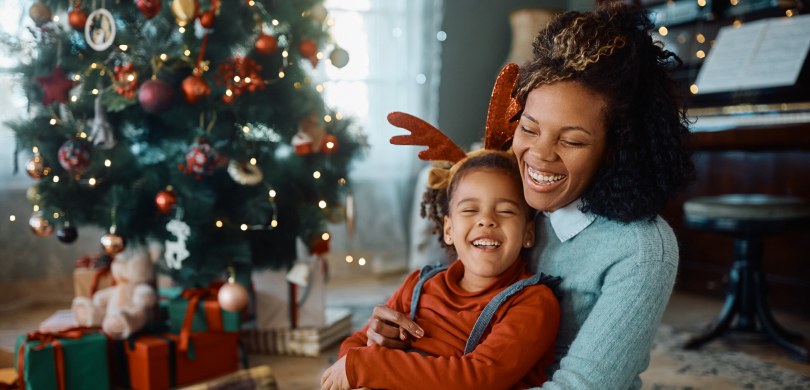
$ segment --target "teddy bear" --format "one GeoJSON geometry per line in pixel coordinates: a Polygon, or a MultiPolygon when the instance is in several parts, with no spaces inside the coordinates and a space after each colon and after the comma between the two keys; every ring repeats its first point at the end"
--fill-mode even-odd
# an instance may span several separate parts
{"type": "Polygon", "coordinates": [[[159,255],[159,250],[151,247],[133,245],[115,256],[111,264],[111,273],[115,281],[114,285],[100,290],[93,294],[92,299],[87,297],[74,297],[71,309],[78,324],[85,326],[96,326],[101,325],[103,331],[110,337],[116,339],[125,339],[145,326],[151,318],[157,299],[152,282],[155,276],[155,272],[153,263],[159,255]]]}

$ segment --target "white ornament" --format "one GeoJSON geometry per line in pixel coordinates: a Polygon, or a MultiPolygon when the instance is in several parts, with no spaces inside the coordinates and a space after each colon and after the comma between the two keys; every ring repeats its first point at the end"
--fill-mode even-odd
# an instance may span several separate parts
{"type": "Polygon", "coordinates": [[[91,123],[91,136],[94,145],[100,149],[107,150],[112,149],[116,144],[112,127],[107,118],[106,112],[103,107],[101,101],[102,92],[96,98],[94,104],[95,116],[91,123]]]}
{"type": "Polygon", "coordinates": [[[112,14],[103,7],[92,12],[88,17],[85,26],[85,39],[90,47],[97,51],[104,51],[112,45],[116,35],[116,30],[115,21],[112,14]]]}
{"type": "Polygon", "coordinates": [[[178,219],[172,219],[166,226],[167,231],[173,233],[176,237],[176,241],[168,240],[165,243],[165,251],[164,256],[169,268],[174,269],[181,269],[183,260],[189,257],[190,253],[186,247],[186,241],[190,234],[190,227],[184,222],[178,219]]]}
{"type": "Polygon", "coordinates": [[[234,160],[230,160],[227,169],[228,173],[235,182],[244,185],[255,185],[263,181],[263,173],[258,166],[251,164],[243,164],[234,160]]]}

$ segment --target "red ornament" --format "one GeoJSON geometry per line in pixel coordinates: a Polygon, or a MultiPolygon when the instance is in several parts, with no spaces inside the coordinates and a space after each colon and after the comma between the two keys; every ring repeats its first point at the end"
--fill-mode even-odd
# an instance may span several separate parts
{"type": "Polygon", "coordinates": [[[115,92],[128,99],[134,99],[138,85],[137,72],[135,71],[132,62],[125,65],[118,65],[114,67],[113,85],[115,92]]]}
{"type": "Polygon", "coordinates": [[[264,89],[264,81],[260,74],[262,67],[252,59],[247,57],[235,57],[232,62],[223,63],[219,68],[219,76],[216,80],[217,84],[225,86],[226,92],[222,99],[224,103],[228,104],[232,103],[237,96],[245,92],[251,92],[264,89]]]}
{"type": "Polygon", "coordinates": [[[159,79],[150,79],[141,85],[138,96],[140,104],[144,109],[146,111],[153,114],[161,112],[167,109],[171,103],[173,96],[173,90],[167,83],[159,79]]]}
{"type": "Polygon", "coordinates": [[[69,92],[75,82],[67,78],[66,78],[61,67],[56,66],[49,75],[37,77],[37,81],[42,87],[44,92],[43,101],[44,105],[49,105],[55,101],[62,103],[66,103],[69,92]]]}
{"type": "Polygon", "coordinates": [[[172,211],[177,202],[177,197],[175,193],[171,188],[166,188],[168,189],[158,192],[155,198],[155,204],[159,211],[163,214],[167,214],[172,211]]]}
{"type": "Polygon", "coordinates": [[[318,61],[317,54],[317,44],[314,40],[310,39],[303,39],[299,44],[299,53],[310,61],[313,67],[317,66],[318,61]]]}
{"type": "Polygon", "coordinates": [[[87,141],[77,138],[72,138],[64,143],[58,150],[58,161],[63,168],[70,173],[75,174],[81,174],[87,170],[90,166],[91,160],[91,149],[90,145],[87,141]]]}
{"type": "Polygon", "coordinates": [[[200,15],[199,20],[200,18],[200,23],[203,27],[208,28],[208,29],[213,28],[215,20],[216,14],[214,10],[206,10],[200,15]]]}
{"type": "Polygon", "coordinates": [[[261,54],[265,55],[274,53],[278,48],[278,44],[277,40],[275,36],[265,34],[261,34],[257,39],[254,46],[256,51],[261,54]]]}
{"type": "Polygon", "coordinates": [[[137,0],[137,7],[140,11],[147,19],[151,19],[160,12],[161,8],[161,0],[137,0]]]}
{"type": "Polygon", "coordinates": [[[316,255],[320,255],[328,253],[330,249],[330,237],[325,240],[321,237],[316,237],[311,240],[310,249],[311,254],[316,255]]]}
{"type": "Polygon", "coordinates": [[[329,134],[324,137],[323,143],[321,148],[321,152],[328,155],[336,152],[338,148],[338,143],[336,137],[333,135],[329,134]]]}
{"type": "Polygon", "coordinates": [[[188,76],[182,83],[182,90],[186,101],[191,104],[195,104],[203,98],[211,93],[210,85],[201,77],[195,69],[195,74],[188,76]]]}
{"type": "Polygon", "coordinates": [[[210,144],[206,138],[201,138],[191,145],[185,156],[185,165],[180,167],[186,174],[195,174],[198,178],[204,175],[210,175],[214,169],[226,163],[226,159],[219,157],[217,152],[210,144]]]}
{"type": "Polygon", "coordinates": [[[84,31],[86,23],[88,17],[88,13],[77,5],[68,13],[68,18],[69,24],[72,28],[78,31],[84,31]]]}

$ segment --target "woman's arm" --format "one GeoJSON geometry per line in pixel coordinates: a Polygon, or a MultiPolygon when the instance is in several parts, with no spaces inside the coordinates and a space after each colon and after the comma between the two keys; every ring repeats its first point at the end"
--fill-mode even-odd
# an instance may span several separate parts
{"type": "Polygon", "coordinates": [[[434,388],[451,389],[484,388],[488,389],[509,388],[522,379],[548,350],[553,347],[559,325],[559,304],[547,286],[531,286],[514,297],[501,321],[493,325],[490,333],[474,351],[464,356],[442,357],[424,356],[416,352],[409,352],[381,347],[375,344],[367,347],[348,350],[346,357],[346,374],[351,387],[385,388],[394,389],[434,388]]]}
{"type": "Polygon", "coordinates": [[[673,287],[677,266],[677,262],[658,261],[620,262],[610,269],[606,275],[601,294],[560,364],[559,368],[541,389],[548,390],[571,389],[624,389],[640,387],[640,383],[633,383],[649,364],[649,351],[653,337],[664,311],[673,287]]]}

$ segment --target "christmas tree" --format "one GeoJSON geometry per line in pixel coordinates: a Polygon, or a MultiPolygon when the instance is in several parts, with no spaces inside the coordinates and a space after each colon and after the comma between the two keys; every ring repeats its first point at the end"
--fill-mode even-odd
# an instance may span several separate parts
{"type": "Polygon", "coordinates": [[[221,277],[230,264],[243,275],[253,269],[289,267],[296,258],[296,240],[301,240],[313,254],[328,251],[327,222],[343,219],[350,163],[360,150],[360,135],[345,118],[325,106],[317,67],[346,65],[348,54],[330,39],[324,4],[317,0],[258,0],[221,2],[217,0],[159,0],[72,2],[45,0],[30,6],[31,38],[13,42],[22,59],[19,68],[30,109],[24,119],[8,124],[15,132],[19,151],[31,152],[25,170],[39,182],[27,193],[35,209],[29,224],[37,236],[55,235],[65,244],[75,241],[80,226],[97,225],[110,232],[99,238],[105,254],[111,257],[125,246],[154,241],[165,243],[165,269],[183,286],[201,286],[221,277]]]}

